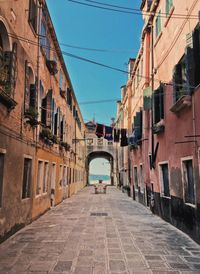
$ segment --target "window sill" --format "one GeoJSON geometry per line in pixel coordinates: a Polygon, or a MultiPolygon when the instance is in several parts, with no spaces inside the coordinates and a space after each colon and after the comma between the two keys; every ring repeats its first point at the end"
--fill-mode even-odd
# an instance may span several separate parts
{"type": "Polygon", "coordinates": [[[166,23],[165,21],[164,27],[166,27],[167,26],[170,19],[174,11],[175,7],[173,5],[170,10],[168,15],[167,16],[166,23]]]}
{"type": "Polygon", "coordinates": [[[193,208],[196,208],[196,205],[195,204],[187,203],[189,202],[185,203],[185,205],[193,208]]]}
{"type": "Polygon", "coordinates": [[[24,202],[31,200],[30,199],[30,197],[25,197],[27,198],[22,198],[21,201],[24,202]]]}
{"type": "Polygon", "coordinates": [[[171,112],[175,113],[179,113],[182,109],[191,107],[191,96],[189,95],[185,95],[180,98],[178,100],[170,109],[171,112]]]}
{"type": "Polygon", "coordinates": [[[166,196],[163,194],[161,194],[161,197],[165,199],[171,200],[171,197],[170,196],[166,196]]]}
{"type": "Polygon", "coordinates": [[[162,35],[162,30],[156,38],[154,45],[155,48],[160,39],[162,35]]]}

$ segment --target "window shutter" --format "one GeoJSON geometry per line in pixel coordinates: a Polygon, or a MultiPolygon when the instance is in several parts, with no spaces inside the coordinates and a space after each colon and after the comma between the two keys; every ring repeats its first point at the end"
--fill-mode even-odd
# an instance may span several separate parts
{"type": "Polygon", "coordinates": [[[11,90],[13,97],[14,95],[14,91],[16,83],[16,78],[17,62],[17,43],[13,43],[12,57],[10,69],[10,76],[11,90]]]}
{"type": "Polygon", "coordinates": [[[57,135],[57,131],[58,123],[58,113],[55,113],[54,118],[54,135],[58,136],[57,135]]]}
{"type": "Polygon", "coordinates": [[[195,84],[195,67],[194,58],[193,49],[187,46],[185,54],[186,58],[185,57],[186,67],[186,77],[187,81],[186,90],[187,88],[186,93],[189,95],[191,95],[191,93],[195,84]]]}
{"type": "Polygon", "coordinates": [[[173,73],[173,93],[174,103],[178,100],[179,96],[179,90],[183,87],[181,86],[182,84],[182,68],[180,63],[176,64],[178,65],[175,65],[173,73]]]}
{"type": "Polygon", "coordinates": [[[63,137],[64,127],[64,123],[63,118],[60,125],[60,138],[63,142],[63,137]]]}
{"type": "Polygon", "coordinates": [[[29,0],[29,21],[31,24],[35,32],[37,32],[37,5],[34,0],[29,0]]]}
{"type": "Polygon", "coordinates": [[[51,127],[54,135],[54,126],[55,118],[54,114],[55,110],[55,102],[53,98],[52,100],[52,104],[51,108],[52,114],[51,112],[52,118],[52,124],[51,127]]]}
{"type": "Polygon", "coordinates": [[[25,84],[24,99],[24,108],[25,112],[29,110],[30,97],[29,82],[29,69],[27,59],[25,62],[25,84]]]}
{"type": "Polygon", "coordinates": [[[47,108],[46,115],[46,126],[49,128],[51,128],[52,114],[51,110],[52,104],[52,90],[49,90],[46,97],[47,98],[46,105],[46,110],[47,108]]]}
{"type": "Polygon", "coordinates": [[[76,113],[76,109],[74,105],[73,107],[73,117],[75,117],[76,113]]]}
{"type": "Polygon", "coordinates": [[[46,126],[46,116],[47,102],[47,98],[46,97],[42,100],[42,104],[41,119],[42,125],[46,126]]]}
{"type": "Polygon", "coordinates": [[[160,85],[159,92],[159,106],[160,116],[160,120],[163,119],[164,119],[164,89],[163,85],[160,85]]]}
{"type": "Polygon", "coordinates": [[[36,91],[35,84],[31,84],[30,87],[30,107],[31,107],[35,108],[36,106],[36,91]]]}
{"type": "Polygon", "coordinates": [[[154,122],[155,124],[159,122],[160,120],[160,108],[159,106],[160,102],[160,98],[159,89],[158,89],[154,91],[153,95],[154,105],[154,110],[153,108],[154,112],[154,122]]]}
{"type": "Polygon", "coordinates": [[[199,27],[195,29],[193,35],[193,42],[194,58],[195,66],[194,85],[197,86],[200,84],[200,27],[199,27]]]}

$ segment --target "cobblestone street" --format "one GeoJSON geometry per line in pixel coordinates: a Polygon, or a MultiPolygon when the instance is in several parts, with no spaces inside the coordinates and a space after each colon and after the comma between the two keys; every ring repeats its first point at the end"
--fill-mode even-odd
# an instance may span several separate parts
{"type": "Polygon", "coordinates": [[[66,200],[61,204],[51,210],[34,222],[18,232],[12,237],[0,245],[0,274],[13,273],[22,274],[39,273],[37,274],[52,273],[57,274],[61,273],[88,274],[92,273],[96,274],[111,273],[174,273],[200,273],[200,247],[187,236],[156,216],[143,206],[135,202],[125,194],[113,187],[108,188],[107,194],[101,194],[95,195],[93,187],[87,187],[76,195],[66,200]]]}

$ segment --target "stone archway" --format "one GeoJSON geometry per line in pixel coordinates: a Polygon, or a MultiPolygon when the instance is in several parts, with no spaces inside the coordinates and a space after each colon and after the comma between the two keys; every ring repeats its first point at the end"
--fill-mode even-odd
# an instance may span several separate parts
{"type": "Polygon", "coordinates": [[[100,150],[102,151],[95,151],[91,152],[87,155],[86,162],[86,168],[87,180],[87,184],[89,184],[89,167],[92,160],[99,158],[103,158],[107,160],[110,164],[110,171],[111,185],[114,185],[114,180],[113,176],[114,170],[114,160],[112,154],[109,153],[105,151],[100,150]]]}

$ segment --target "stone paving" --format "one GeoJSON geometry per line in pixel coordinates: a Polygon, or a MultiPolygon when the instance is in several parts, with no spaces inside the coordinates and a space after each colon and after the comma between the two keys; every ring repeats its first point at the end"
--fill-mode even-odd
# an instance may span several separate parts
{"type": "Polygon", "coordinates": [[[183,273],[187,274],[194,273],[200,273],[200,247],[187,236],[172,226],[151,213],[148,209],[134,201],[125,194],[113,187],[108,188],[107,194],[94,194],[94,187],[87,187],[76,195],[66,200],[61,204],[51,210],[34,222],[18,232],[12,237],[0,245],[0,274],[31,274],[35,273],[40,274],[65,274],[69,273],[78,274],[115,274],[119,273],[128,274],[135,273],[148,274],[169,273],[174,274],[183,273]]]}

